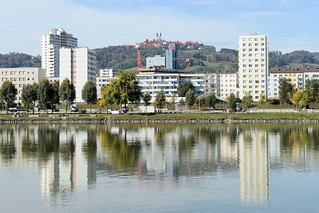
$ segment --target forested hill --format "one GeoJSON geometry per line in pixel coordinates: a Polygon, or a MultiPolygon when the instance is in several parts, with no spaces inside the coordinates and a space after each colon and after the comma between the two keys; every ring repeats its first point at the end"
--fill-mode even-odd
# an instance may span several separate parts
{"type": "Polygon", "coordinates": [[[25,67],[41,67],[41,57],[39,56],[33,56],[26,54],[22,53],[18,53],[12,52],[13,53],[5,54],[0,54],[0,67],[2,68],[6,68],[25,67]]]}
{"type": "MultiPolygon", "coordinates": [[[[235,72],[238,68],[238,54],[237,50],[223,48],[218,52],[214,46],[209,46],[201,44],[189,45],[181,45],[179,48],[179,58],[193,57],[194,58],[206,58],[209,60],[190,60],[190,65],[189,69],[194,72],[210,72],[214,73],[223,72],[235,72]]],[[[113,68],[127,70],[137,71],[137,51],[135,47],[113,46],[96,49],[97,61],[97,68],[113,68]]],[[[274,69],[278,67],[319,67],[319,53],[313,53],[302,50],[284,54],[278,51],[271,51],[269,54],[269,63],[270,69],[274,69]]],[[[4,68],[25,67],[41,67],[41,56],[33,56],[22,53],[14,53],[0,54],[0,67],[4,68]]],[[[145,66],[147,56],[151,56],[160,55],[165,56],[165,47],[142,46],[141,48],[142,66],[145,66]]],[[[181,60],[177,62],[180,69],[184,69],[186,66],[186,62],[181,60]]]]}

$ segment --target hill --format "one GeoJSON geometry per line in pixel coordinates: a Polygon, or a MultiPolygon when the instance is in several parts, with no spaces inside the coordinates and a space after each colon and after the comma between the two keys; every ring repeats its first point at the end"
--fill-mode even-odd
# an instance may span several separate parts
{"type": "Polygon", "coordinates": [[[0,54],[0,67],[2,68],[6,68],[25,67],[41,67],[41,57],[39,56],[33,56],[26,54],[22,53],[18,53],[12,52],[13,53],[5,54],[0,54]]]}
{"type": "MultiPolygon", "coordinates": [[[[195,73],[209,73],[232,72],[236,72],[238,69],[238,54],[237,50],[223,48],[217,52],[215,47],[197,43],[195,44],[180,45],[179,50],[179,58],[193,57],[194,58],[221,59],[223,60],[190,60],[189,70],[195,73]]],[[[137,51],[135,47],[113,46],[101,48],[96,49],[97,69],[106,68],[113,68],[137,72],[137,51]]],[[[279,51],[270,51],[269,56],[269,65],[270,69],[273,69],[281,67],[298,67],[302,68],[307,67],[319,67],[319,53],[313,53],[303,50],[283,54],[279,51]]],[[[28,55],[28,54],[12,52],[8,54],[0,54],[0,67],[4,68],[25,67],[41,67],[41,57],[28,55]]],[[[152,46],[146,46],[141,48],[141,58],[142,66],[145,66],[146,61],[146,57],[151,56],[160,55],[165,56],[165,50],[167,46],[156,47],[152,46]]],[[[178,68],[185,69],[186,65],[185,61],[180,60],[178,63],[178,68]]]]}

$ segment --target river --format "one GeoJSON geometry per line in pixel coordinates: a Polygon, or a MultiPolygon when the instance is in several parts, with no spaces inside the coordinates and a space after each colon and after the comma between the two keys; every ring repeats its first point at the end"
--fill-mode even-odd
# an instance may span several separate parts
{"type": "Polygon", "coordinates": [[[319,204],[317,200],[319,193],[319,125],[290,125],[286,124],[270,125],[149,125],[74,125],[61,124],[57,125],[2,125],[0,129],[0,200],[1,212],[248,212],[318,212],[319,204]]]}

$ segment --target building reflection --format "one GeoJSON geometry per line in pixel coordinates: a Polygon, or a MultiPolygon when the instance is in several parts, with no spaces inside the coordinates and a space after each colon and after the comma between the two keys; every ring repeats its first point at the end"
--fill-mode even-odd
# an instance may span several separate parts
{"type": "Polygon", "coordinates": [[[266,131],[260,130],[253,128],[245,131],[239,136],[238,144],[239,156],[239,163],[240,185],[240,195],[242,200],[251,204],[265,203],[269,201],[270,181],[270,174],[269,170],[270,166],[269,149],[269,145],[266,131]]]}
{"type": "Polygon", "coordinates": [[[86,190],[96,183],[96,135],[90,129],[73,127],[64,127],[66,128],[54,129],[58,132],[53,133],[54,142],[49,139],[50,137],[48,132],[44,132],[47,136],[47,140],[41,143],[55,143],[58,147],[54,149],[54,151],[47,161],[41,163],[41,192],[43,197],[50,198],[56,202],[64,202],[64,197],[71,193],[75,190],[79,191],[86,190]]]}

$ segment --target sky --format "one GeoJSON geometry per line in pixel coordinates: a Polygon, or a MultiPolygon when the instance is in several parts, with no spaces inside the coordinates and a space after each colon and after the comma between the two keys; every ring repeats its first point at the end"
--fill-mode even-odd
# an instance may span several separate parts
{"type": "Polygon", "coordinates": [[[41,35],[47,34],[54,28],[61,28],[77,37],[79,46],[85,46],[92,49],[105,47],[114,45],[131,44],[154,38],[157,32],[161,32],[165,40],[176,41],[199,41],[208,45],[214,45],[217,49],[226,48],[237,49],[238,40],[239,36],[257,32],[260,35],[268,35],[270,50],[281,51],[285,53],[297,50],[305,50],[313,52],[319,52],[319,28],[317,27],[319,18],[319,1],[311,0],[26,0],[13,0],[9,1],[1,0],[0,5],[0,53],[5,54],[11,52],[27,53],[35,56],[41,53],[41,35]]]}

